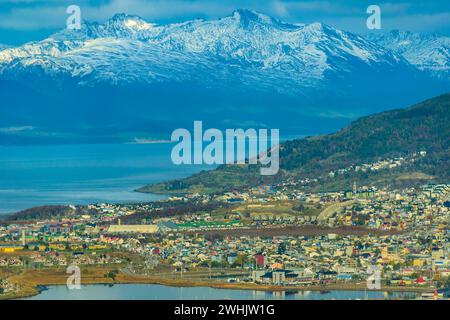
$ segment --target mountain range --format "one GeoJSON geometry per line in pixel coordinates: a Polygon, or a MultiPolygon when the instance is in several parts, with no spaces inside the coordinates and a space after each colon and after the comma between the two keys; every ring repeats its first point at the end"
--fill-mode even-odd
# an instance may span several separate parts
{"type": "Polygon", "coordinates": [[[404,57],[407,61],[421,70],[429,72],[437,77],[449,79],[450,75],[450,37],[441,37],[435,34],[427,35],[422,35],[418,33],[404,32],[397,30],[391,32],[379,34],[373,33],[369,34],[368,39],[383,47],[388,49],[404,57]]]}
{"type": "Polygon", "coordinates": [[[425,101],[405,109],[396,109],[361,118],[353,122],[336,133],[286,141],[280,145],[280,171],[277,176],[267,177],[260,176],[258,165],[223,165],[212,171],[204,171],[184,179],[150,185],[137,190],[142,192],[163,193],[220,192],[284,181],[290,178],[312,181],[318,179],[313,183],[307,183],[307,188],[318,188],[323,191],[351,189],[351,183],[356,182],[360,185],[375,185],[379,187],[421,184],[429,182],[441,182],[448,183],[450,176],[450,94],[445,94],[425,101]],[[401,165],[381,167],[381,163],[389,163],[401,158],[401,165]],[[381,169],[355,170],[371,164],[376,164],[381,169]]]}
{"type": "Polygon", "coordinates": [[[179,127],[191,127],[194,120],[203,120],[206,126],[219,128],[240,127],[276,127],[287,133],[321,133],[336,130],[359,116],[410,104],[450,90],[448,39],[400,32],[366,37],[343,31],[321,23],[303,24],[289,24],[257,12],[241,9],[219,20],[196,20],[164,25],[150,23],[137,16],[118,14],[103,24],[84,22],[80,30],[65,29],[43,40],[0,51],[0,144],[131,141],[137,138],[167,138],[168,133],[179,127]]]}

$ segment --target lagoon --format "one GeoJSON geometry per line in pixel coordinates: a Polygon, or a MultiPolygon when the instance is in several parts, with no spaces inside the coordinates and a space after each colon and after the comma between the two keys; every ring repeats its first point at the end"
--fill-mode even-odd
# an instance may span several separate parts
{"type": "Polygon", "coordinates": [[[173,287],[161,285],[145,284],[117,284],[112,286],[108,285],[83,285],[80,290],[70,290],[65,286],[50,286],[38,295],[25,299],[36,300],[328,300],[333,299],[337,300],[374,299],[415,299],[416,293],[398,292],[356,291],[329,291],[325,292],[313,291],[273,292],[246,290],[240,290],[220,289],[205,287],[173,287]]]}

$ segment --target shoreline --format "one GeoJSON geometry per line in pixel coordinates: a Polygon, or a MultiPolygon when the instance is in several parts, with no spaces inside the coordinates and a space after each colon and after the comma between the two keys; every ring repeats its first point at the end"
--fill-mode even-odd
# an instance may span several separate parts
{"type": "MultiPolygon", "coordinates": [[[[266,284],[244,283],[230,283],[222,282],[212,283],[211,281],[203,280],[175,279],[166,279],[149,276],[149,277],[130,275],[120,272],[115,281],[96,275],[91,276],[83,279],[81,285],[114,285],[127,284],[158,285],[173,287],[206,287],[225,290],[249,290],[269,292],[296,291],[356,291],[379,292],[403,292],[416,293],[431,292],[433,288],[425,287],[412,287],[388,286],[373,290],[368,290],[365,283],[348,283],[324,285],[292,286],[281,286],[266,284]]],[[[34,279],[34,281],[26,281],[27,276],[33,276],[32,271],[26,275],[22,274],[20,275],[12,276],[16,283],[20,283],[24,286],[22,291],[13,295],[6,295],[0,298],[0,300],[9,300],[25,298],[39,295],[46,290],[48,286],[61,286],[66,285],[67,275],[59,273],[49,274],[45,277],[34,279]]]]}

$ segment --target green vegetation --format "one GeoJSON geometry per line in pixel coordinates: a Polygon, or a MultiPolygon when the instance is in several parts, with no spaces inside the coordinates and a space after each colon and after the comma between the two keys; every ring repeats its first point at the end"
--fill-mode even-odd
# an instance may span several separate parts
{"type": "Polygon", "coordinates": [[[421,150],[427,151],[428,160],[416,165],[427,173],[448,178],[450,173],[449,167],[450,105],[450,94],[446,94],[406,109],[388,111],[359,119],[335,134],[290,141],[286,142],[281,149],[280,159],[282,168],[291,172],[299,174],[317,175],[351,165],[408,155],[421,150]]]}
{"type": "Polygon", "coordinates": [[[70,206],[56,205],[50,205],[48,206],[43,206],[30,208],[10,215],[4,216],[1,223],[8,223],[18,221],[41,220],[51,219],[58,220],[63,217],[80,215],[83,214],[91,214],[94,212],[92,210],[88,210],[87,207],[81,206],[74,207],[70,206]]]}
{"type": "Polygon", "coordinates": [[[238,189],[245,186],[257,184],[260,180],[259,167],[255,165],[222,165],[215,170],[207,171],[203,171],[188,178],[150,185],[141,188],[136,191],[140,192],[144,192],[160,194],[177,194],[201,192],[202,193],[214,193],[222,191],[229,191],[238,189]]]}
{"type": "Polygon", "coordinates": [[[262,204],[254,204],[242,205],[237,207],[232,211],[241,213],[244,217],[259,217],[270,216],[285,217],[308,216],[314,216],[319,214],[322,208],[317,208],[313,206],[305,204],[299,201],[276,201],[262,204]]]}
{"type": "Polygon", "coordinates": [[[74,211],[71,207],[67,206],[62,206],[57,205],[53,206],[46,206],[36,207],[24,210],[9,216],[7,216],[3,219],[10,221],[31,220],[39,220],[57,218],[64,216],[69,215],[74,213],[74,211]]]}
{"type": "Polygon", "coordinates": [[[114,283],[119,272],[118,270],[112,270],[107,273],[105,274],[104,275],[105,278],[111,278],[114,283]]]}
{"type": "Polygon", "coordinates": [[[428,152],[426,157],[399,169],[367,173],[353,173],[320,182],[320,188],[341,190],[349,185],[349,181],[378,185],[395,184],[405,185],[433,181],[447,181],[450,177],[450,94],[445,94],[406,109],[393,110],[358,119],[337,133],[285,142],[280,146],[280,161],[281,169],[278,175],[269,177],[260,177],[258,165],[223,165],[212,171],[204,171],[187,178],[146,186],[137,191],[144,192],[172,194],[190,193],[194,192],[215,193],[280,181],[287,176],[316,178],[325,176],[331,171],[350,166],[403,156],[407,156],[422,150],[428,152]]]}
{"type": "Polygon", "coordinates": [[[194,221],[178,224],[178,227],[182,229],[185,228],[203,228],[208,227],[212,228],[223,227],[231,227],[240,223],[240,220],[233,220],[231,221],[194,221]]]}

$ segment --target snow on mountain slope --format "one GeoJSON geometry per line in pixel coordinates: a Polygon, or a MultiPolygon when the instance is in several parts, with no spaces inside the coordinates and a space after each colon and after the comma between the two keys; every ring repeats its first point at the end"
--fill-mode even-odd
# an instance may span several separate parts
{"type": "Polygon", "coordinates": [[[423,35],[416,33],[399,31],[395,30],[388,33],[380,34],[372,34],[367,38],[375,42],[381,46],[389,49],[403,56],[412,64],[422,70],[429,71],[438,76],[449,78],[450,74],[450,37],[440,37],[436,35],[423,35]]]}
{"type": "Polygon", "coordinates": [[[63,30],[43,40],[0,51],[0,127],[17,127],[30,126],[38,129],[29,136],[0,134],[0,143],[62,143],[127,141],[131,137],[147,137],[156,133],[165,135],[174,129],[191,126],[193,121],[201,119],[213,128],[248,127],[271,127],[294,133],[325,133],[338,129],[353,118],[396,107],[405,106],[449,90],[449,83],[430,76],[413,65],[402,56],[402,51],[395,52],[371,40],[320,23],[304,24],[288,24],[254,11],[238,10],[225,18],[210,21],[197,20],[165,25],[156,25],[136,16],[118,14],[103,24],[84,22],[80,30],[63,30]]]}
{"type": "Polygon", "coordinates": [[[208,80],[212,82],[219,80],[234,78],[244,82],[266,84],[283,79],[286,86],[317,86],[328,76],[341,77],[347,73],[355,73],[376,68],[386,69],[407,68],[409,64],[401,57],[359,36],[318,23],[303,25],[287,24],[262,14],[247,10],[237,10],[230,16],[218,20],[208,21],[198,20],[166,25],[155,25],[135,16],[118,14],[104,24],[84,23],[80,31],[64,30],[42,41],[30,43],[20,47],[0,51],[0,75],[19,78],[22,71],[39,69],[46,75],[56,76],[60,74],[69,75],[84,85],[101,81],[112,83],[127,83],[138,81],[150,83],[164,81],[208,80]]]}

